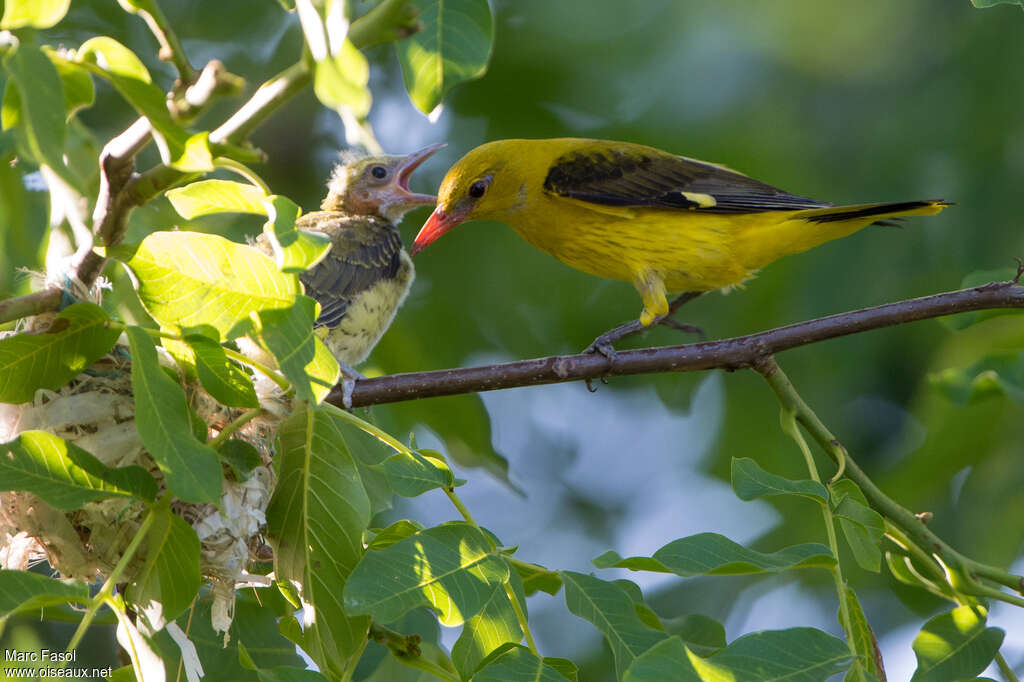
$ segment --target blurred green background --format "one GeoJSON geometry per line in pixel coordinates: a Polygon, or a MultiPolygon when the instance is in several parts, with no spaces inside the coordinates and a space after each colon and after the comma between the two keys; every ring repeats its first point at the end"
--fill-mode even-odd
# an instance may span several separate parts
{"type": "MultiPolygon", "coordinates": [[[[1010,5],[979,11],[966,0],[840,3],[815,0],[744,2],[492,0],[496,44],[488,74],[452,93],[437,123],[429,123],[407,100],[393,49],[371,49],[374,128],[385,150],[401,154],[442,139],[450,144],[416,173],[414,189],[433,190],[452,161],[483,141],[509,137],[582,136],[629,140],[730,166],[795,193],[840,203],[941,198],[957,203],[938,217],[910,219],[901,230],[876,227],[771,265],[741,291],[708,295],[685,307],[682,317],[719,339],[824,315],[957,288],[972,271],[1001,269],[1003,279],[1024,248],[1019,205],[1024,179],[1024,14],[1010,5]]],[[[443,447],[459,464],[497,464],[495,453],[508,459],[509,476],[525,497],[487,473],[463,467],[463,497],[477,518],[526,559],[554,567],[591,571],[590,559],[606,550],[647,555],[676,537],[712,530],[765,551],[824,538],[819,516],[804,501],[741,503],[727,487],[730,457],[754,457],[770,472],[802,477],[800,453],[778,428],[778,405],[763,380],[749,372],[618,378],[591,395],[581,383],[373,408],[374,417],[400,436],[415,429],[420,445],[443,447]]],[[[995,346],[1018,356],[1024,334],[1021,316],[1001,316],[959,331],[941,321],[926,321],[792,350],[777,358],[805,399],[888,494],[914,511],[934,511],[933,529],[965,553],[985,562],[1024,569],[1024,408],[997,391],[964,402],[929,378],[943,369],[969,365],[995,346]]],[[[418,280],[394,325],[370,359],[368,374],[434,369],[578,351],[605,329],[636,316],[641,305],[632,287],[579,273],[530,247],[499,223],[461,226],[417,258],[418,280]]],[[[772,578],[679,579],[630,574],[663,618],[699,612],[725,622],[729,640],[752,630],[810,625],[838,633],[833,587],[823,572],[772,578]]],[[[164,7],[195,65],[217,57],[253,86],[295,60],[302,42],[297,23],[270,0],[175,1],[164,7]]],[[[253,138],[271,159],[260,171],[271,187],[309,210],[317,205],[345,134],[338,119],[306,93],[279,111],[253,138]]],[[[886,576],[860,571],[850,560],[849,575],[882,646],[891,680],[908,679],[914,660],[909,644],[924,618],[947,606],[886,576]]],[[[580,660],[585,681],[610,679],[610,659],[596,631],[566,612],[562,598],[540,594],[529,602],[542,653],[580,660]]],[[[94,34],[112,35],[136,50],[168,87],[172,79],[143,24],[107,2],[81,1],[44,42],[74,46],[94,34]]],[[[0,287],[24,287],[12,277],[14,265],[32,265],[45,224],[45,196],[37,192],[0,206],[6,260],[0,287]]],[[[99,85],[97,105],[80,116],[104,140],[129,125],[134,116],[109,87],[99,85]]],[[[1024,617],[997,606],[989,623],[1008,629],[1004,655],[1020,671],[1024,661],[1024,617]]],[[[182,224],[163,199],[133,214],[131,237],[182,224]]],[[[455,517],[446,500],[429,498],[395,511],[430,524],[455,517]]],[[[259,229],[259,220],[207,222],[206,226],[238,238],[259,229]]],[[[626,346],[681,343],[679,332],[658,328],[626,346]]],[[[5,197],[15,197],[21,170],[4,168],[0,175],[5,197]]],[[[402,232],[409,242],[428,213],[425,209],[407,217],[402,232]]],[[[214,127],[237,103],[223,103],[199,124],[214,127]]]]}

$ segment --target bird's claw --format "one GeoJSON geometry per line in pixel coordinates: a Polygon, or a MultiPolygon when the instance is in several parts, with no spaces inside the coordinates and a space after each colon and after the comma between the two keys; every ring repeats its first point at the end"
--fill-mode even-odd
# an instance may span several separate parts
{"type": "Polygon", "coordinates": [[[352,395],[357,381],[368,378],[350,366],[344,363],[339,363],[341,374],[342,398],[343,405],[347,411],[352,411],[352,395]]]}

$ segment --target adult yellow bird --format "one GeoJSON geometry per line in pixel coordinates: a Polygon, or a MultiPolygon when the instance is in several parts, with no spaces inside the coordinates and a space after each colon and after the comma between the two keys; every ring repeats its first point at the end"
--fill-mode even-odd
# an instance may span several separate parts
{"type": "Polygon", "coordinates": [[[416,254],[455,226],[474,219],[496,220],[512,227],[524,240],[573,267],[596,276],[633,283],[643,300],[643,310],[639,319],[600,336],[590,348],[611,357],[613,341],[665,319],[670,312],[667,293],[686,292],[674,305],[704,292],[738,285],[775,260],[896,217],[936,214],[949,204],[938,199],[839,206],[789,193],[725,167],[638,144],[594,139],[562,138],[556,139],[513,139],[490,142],[471,150],[449,170],[441,184],[436,208],[417,236],[410,254],[416,254]]]}

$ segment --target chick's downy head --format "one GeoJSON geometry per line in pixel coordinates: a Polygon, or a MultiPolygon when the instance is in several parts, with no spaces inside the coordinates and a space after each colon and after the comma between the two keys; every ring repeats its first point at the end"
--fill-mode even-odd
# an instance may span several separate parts
{"type": "Polygon", "coordinates": [[[405,213],[418,206],[435,204],[436,196],[414,193],[408,187],[409,178],[414,170],[430,156],[445,145],[441,143],[432,145],[411,154],[403,156],[383,155],[359,157],[340,164],[336,167],[328,184],[328,194],[321,206],[322,210],[343,212],[349,215],[377,215],[397,223],[405,213]]]}

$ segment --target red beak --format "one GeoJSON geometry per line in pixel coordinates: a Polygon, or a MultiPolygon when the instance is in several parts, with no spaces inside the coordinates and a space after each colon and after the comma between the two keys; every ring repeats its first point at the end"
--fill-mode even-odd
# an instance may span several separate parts
{"type": "Polygon", "coordinates": [[[439,238],[445,233],[463,222],[465,216],[463,212],[446,213],[439,205],[420,230],[415,239],[410,254],[414,256],[439,238]]]}

